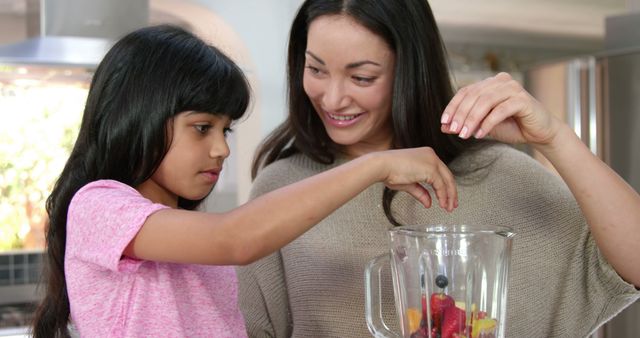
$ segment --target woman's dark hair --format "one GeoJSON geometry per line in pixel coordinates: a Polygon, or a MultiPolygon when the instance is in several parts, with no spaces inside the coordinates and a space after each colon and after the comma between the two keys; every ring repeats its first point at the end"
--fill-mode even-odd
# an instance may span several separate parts
{"type": "MultiPolygon", "coordinates": [[[[33,329],[34,337],[66,337],[70,311],[64,272],[64,263],[67,213],[70,201],[76,192],[87,183],[102,179],[111,179],[136,187],[151,177],[167,153],[171,141],[170,122],[174,116],[185,111],[197,111],[228,116],[233,120],[241,118],[250,103],[250,87],[240,68],[219,50],[181,28],[164,25],[139,29],[119,40],[105,56],[93,76],[78,137],[70,156],[46,203],[49,218],[46,231],[45,297],[37,309],[33,329]]],[[[193,210],[203,201],[179,199],[178,207],[193,210]]]]}
{"type": "MultiPolygon", "coordinates": [[[[307,0],[301,6],[291,26],[288,50],[288,95],[289,113],[287,119],[270,134],[259,148],[253,163],[252,174],[254,178],[261,167],[296,153],[301,153],[320,163],[328,164],[334,162],[336,146],[329,137],[303,88],[303,76],[307,43],[308,27],[318,17],[329,15],[347,15],[384,40],[395,54],[395,74],[392,97],[393,148],[404,148],[430,146],[447,165],[472,144],[475,140],[463,140],[455,136],[442,133],[440,120],[443,110],[454,95],[449,73],[446,52],[431,10],[426,0],[307,0]]],[[[391,204],[395,191],[384,189],[383,204],[386,216],[395,225],[399,225],[391,213],[391,204]]]]}

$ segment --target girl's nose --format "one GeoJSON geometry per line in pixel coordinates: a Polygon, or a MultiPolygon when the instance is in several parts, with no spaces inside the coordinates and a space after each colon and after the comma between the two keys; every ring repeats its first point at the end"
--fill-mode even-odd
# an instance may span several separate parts
{"type": "Polygon", "coordinates": [[[223,132],[220,135],[215,138],[210,149],[209,154],[211,158],[217,158],[226,159],[230,154],[230,150],[223,132]]]}
{"type": "Polygon", "coordinates": [[[350,102],[349,96],[347,95],[342,81],[333,80],[329,82],[327,86],[322,99],[323,109],[335,112],[340,110],[348,106],[350,102]]]}

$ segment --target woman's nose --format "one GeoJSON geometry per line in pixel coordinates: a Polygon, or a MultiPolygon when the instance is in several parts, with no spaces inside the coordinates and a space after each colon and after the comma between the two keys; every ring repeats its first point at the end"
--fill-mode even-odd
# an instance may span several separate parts
{"type": "Polygon", "coordinates": [[[322,99],[323,109],[330,111],[338,111],[348,106],[350,101],[345,89],[344,85],[341,81],[333,80],[328,82],[327,86],[322,99]]]}

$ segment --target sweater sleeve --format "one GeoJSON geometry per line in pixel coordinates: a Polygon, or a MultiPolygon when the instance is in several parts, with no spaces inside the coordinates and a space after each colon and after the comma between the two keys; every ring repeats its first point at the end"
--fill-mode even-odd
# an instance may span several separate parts
{"type": "Polygon", "coordinates": [[[517,225],[514,247],[519,254],[512,259],[515,285],[526,285],[526,292],[510,287],[510,318],[517,327],[524,330],[510,332],[515,336],[521,335],[554,337],[587,336],[639,297],[640,292],[620,277],[608,262],[596,244],[577,201],[561,178],[544,169],[539,163],[515,150],[509,149],[504,151],[495,166],[501,168],[500,175],[494,175],[502,184],[494,182],[491,186],[502,190],[502,198],[498,203],[502,208],[501,212],[515,216],[510,219],[517,225]]]}
{"type": "Polygon", "coordinates": [[[556,257],[554,261],[562,261],[566,259],[567,265],[560,281],[562,286],[558,301],[557,316],[565,318],[554,322],[553,332],[560,336],[566,336],[580,332],[589,335],[599,327],[640,297],[640,292],[631,284],[623,280],[606,259],[597,245],[584,216],[574,196],[561,179],[555,175],[547,174],[548,178],[539,180],[551,185],[546,190],[546,197],[557,210],[555,220],[555,226],[559,228],[565,228],[560,232],[568,236],[559,236],[553,240],[558,241],[557,247],[566,249],[566,258],[556,257]]]}
{"type": "Polygon", "coordinates": [[[291,325],[289,304],[281,256],[279,251],[250,265],[238,268],[239,294],[238,305],[244,317],[248,336],[257,338],[268,337],[291,337],[291,325]]]}
{"type": "MultiPolygon", "coordinates": [[[[239,308],[243,314],[247,331],[249,337],[290,337],[292,331],[288,295],[283,264],[281,255],[279,251],[251,264],[237,268],[239,286],[238,295],[239,308]]],[[[293,181],[288,169],[277,162],[262,170],[253,184],[250,199],[254,199],[293,181]]]]}

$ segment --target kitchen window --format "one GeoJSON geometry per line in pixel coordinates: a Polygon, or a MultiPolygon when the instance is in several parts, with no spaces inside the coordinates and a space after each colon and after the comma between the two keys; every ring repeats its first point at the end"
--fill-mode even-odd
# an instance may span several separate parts
{"type": "Polygon", "coordinates": [[[26,326],[33,314],[33,307],[43,289],[35,287],[41,279],[43,252],[45,245],[45,225],[47,221],[45,202],[68,158],[77,136],[91,78],[93,71],[80,67],[9,64],[0,64],[0,330],[9,327],[26,326]]]}
{"type": "Polygon", "coordinates": [[[86,98],[91,74],[83,69],[59,68],[42,66],[0,65],[0,111],[2,115],[0,127],[0,251],[26,249],[44,249],[44,228],[46,221],[45,202],[70,153],[76,138],[86,98]]]}

